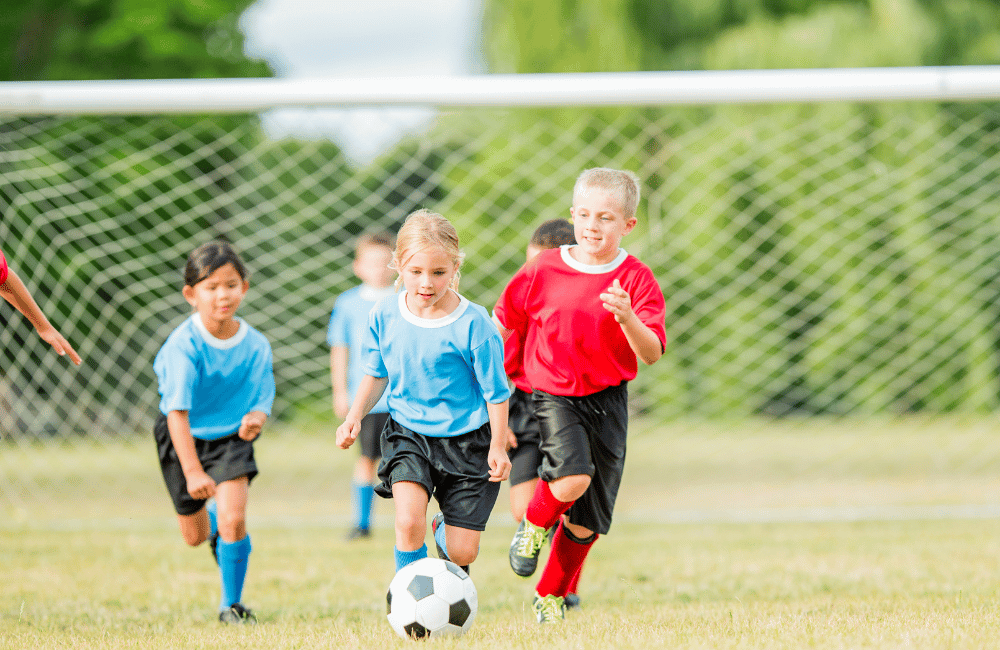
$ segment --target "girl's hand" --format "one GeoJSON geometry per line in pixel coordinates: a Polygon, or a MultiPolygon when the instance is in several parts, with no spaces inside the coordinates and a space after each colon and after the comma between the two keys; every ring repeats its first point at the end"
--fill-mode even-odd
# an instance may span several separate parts
{"type": "Polygon", "coordinates": [[[348,449],[355,441],[360,431],[360,421],[355,419],[348,419],[338,427],[336,432],[337,446],[343,449],[348,449]]]}
{"type": "Polygon", "coordinates": [[[188,491],[192,498],[201,500],[205,500],[215,495],[216,489],[216,484],[214,480],[202,470],[197,470],[185,475],[188,491]]]}
{"type": "Polygon", "coordinates": [[[605,293],[600,294],[600,298],[603,302],[603,307],[614,315],[617,322],[622,323],[629,319],[633,314],[630,296],[621,286],[619,281],[617,278],[613,280],[612,286],[607,289],[605,293]]]}
{"type": "Polygon", "coordinates": [[[489,482],[500,482],[508,479],[511,468],[511,463],[506,452],[502,447],[498,447],[491,444],[488,455],[489,477],[489,482]]]}
{"type": "Polygon", "coordinates": [[[259,436],[266,421],[267,417],[264,413],[257,411],[251,411],[242,418],[241,425],[238,431],[238,436],[242,439],[248,441],[252,441],[259,436]]]}

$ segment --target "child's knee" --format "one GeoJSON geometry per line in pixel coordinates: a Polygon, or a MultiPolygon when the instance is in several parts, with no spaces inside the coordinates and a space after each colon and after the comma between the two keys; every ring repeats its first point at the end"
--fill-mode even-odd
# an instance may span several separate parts
{"type": "Polygon", "coordinates": [[[218,514],[217,523],[219,535],[224,541],[231,542],[238,541],[244,537],[246,532],[246,521],[245,516],[242,512],[236,513],[223,513],[221,510],[218,514]]]}
{"type": "Polygon", "coordinates": [[[465,546],[459,545],[453,550],[449,545],[448,552],[449,556],[452,562],[460,566],[467,566],[476,560],[479,550],[478,545],[474,546],[465,546]]]}
{"type": "Polygon", "coordinates": [[[401,512],[397,512],[395,523],[396,530],[401,534],[407,537],[422,537],[426,531],[426,522],[423,515],[419,516],[415,513],[401,512]]]}

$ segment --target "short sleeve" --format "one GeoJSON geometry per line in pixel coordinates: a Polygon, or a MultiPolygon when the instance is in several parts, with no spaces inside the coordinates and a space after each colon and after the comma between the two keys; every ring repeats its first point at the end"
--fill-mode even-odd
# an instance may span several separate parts
{"type": "Polygon", "coordinates": [[[532,265],[525,265],[513,276],[501,294],[494,308],[494,316],[504,328],[518,333],[518,338],[522,338],[527,324],[527,314],[526,307],[527,293],[531,283],[529,272],[532,265]]]}
{"type": "Polygon", "coordinates": [[[9,275],[9,271],[6,259],[1,250],[0,253],[0,284],[5,283],[9,275]]]}
{"type": "Polygon", "coordinates": [[[327,332],[327,344],[331,347],[346,347],[348,344],[348,326],[346,313],[347,309],[343,304],[345,301],[342,294],[335,302],[332,310],[327,332]]]}
{"type": "Polygon", "coordinates": [[[162,412],[167,413],[176,410],[188,411],[192,409],[194,389],[198,373],[191,354],[186,353],[181,347],[168,340],[168,344],[163,347],[157,356],[154,365],[154,370],[157,376],[161,397],[160,406],[162,412]]]}
{"type": "Polygon", "coordinates": [[[378,308],[371,310],[368,315],[368,327],[364,334],[362,358],[364,359],[364,374],[380,378],[388,376],[388,371],[381,353],[379,342],[379,331],[381,323],[378,317],[378,308]]]}
{"type": "Polygon", "coordinates": [[[270,417],[276,393],[275,382],[273,371],[273,356],[271,348],[268,343],[259,357],[255,374],[260,378],[256,383],[258,389],[255,402],[249,410],[263,412],[270,417]]]}

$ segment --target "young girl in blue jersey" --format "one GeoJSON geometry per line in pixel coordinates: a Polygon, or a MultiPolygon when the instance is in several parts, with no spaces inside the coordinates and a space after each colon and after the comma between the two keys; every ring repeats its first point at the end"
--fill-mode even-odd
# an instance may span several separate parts
{"type": "Polygon", "coordinates": [[[241,603],[251,545],[245,521],[249,482],[258,474],[252,441],[258,437],[270,413],[275,393],[271,347],[264,336],[235,315],[249,287],[247,269],[229,243],[214,241],[197,248],[187,259],[182,294],[195,312],[173,331],[155,357],[154,368],[159,384],[160,414],[154,427],[164,481],[175,506],[183,540],[194,547],[208,539],[220,570],[222,589],[219,618],[222,623],[256,623],[253,613],[241,603]],[[215,498],[208,508],[207,499],[215,498]]]}
{"type": "Polygon", "coordinates": [[[430,497],[434,496],[441,508],[433,530],[440,555],[466,568],[478,555],[479,541],[499,492],[499,482],[507,479],[511,466],[505,449],[509,390],[503,363],[503,343],[486,310],[457,293],[460,267],[463,259],[456,230],[445,217],[422,209],[408,216],[398,234],[393,264],[406,291],[378,301],[369,314],[369,332],[364,360],[365,371],[352,406],[337,432],[337,444],[346,450],[357,439],[362,419],[386,392],[390,418],[382,432],[378,495],[395,500],[395,570],[426,556],[426,515],[430,497]]]}

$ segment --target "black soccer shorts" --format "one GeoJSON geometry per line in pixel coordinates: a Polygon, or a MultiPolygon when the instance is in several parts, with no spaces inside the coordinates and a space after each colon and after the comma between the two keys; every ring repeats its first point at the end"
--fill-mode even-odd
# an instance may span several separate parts
{"type": "Polygon", "coordinates": [[[542,462],[539,471],[540,478],[548,482],[565,476],[586,474],[592,478],[588,489],[573,505],[568,512],[569,521],[602,535],[606,534],[610,527],[615,502],[624,470],[628,419],[627,402],[627,383],[623,383],[587,396],[557,396],[534,390],[533,402],[540,429],[542,462]]]}
{"type": "Polygon", "coordinates": [[[499,493],[499,482],[489,482],[488,452],[491,440],[491,430],[488,422],[476,430],[453,437],[431,437],[414,432],[396,422],[390,417],[382,436],[382,458],[378,470],[379,482],[375,487],[376,493],[385,498],[392,498],[392,484],[401,481],[410,481],[424,486],[429,498],[433,496],[438,502],[447,525],[483,532],[499,493]]]}
{"type": "Polygon", "coordinates": [[[541,461],[539,429],[537,420],[535,416],[531,393],[515,388],[509,402],[509,410],[508,423],[517,440],[517,447],[511,448],[508,453],[512,466],[509,478],[510,485],[514,486],[538,478],[538,471],[541,461]]]}
{"type": "MultiPolygon", "coordinates": [[[[226,437],[214,440],[205,440],[194,438],[195,449],[204,470],[217,484],[245,476],[251,481],[259,473],[254,457],[253,442],[242,440],[236,433],[226,437]]],[[[206,500],[194,499],[189,494],[185,477],[170,436],[166,416],[160,413],[154,425],[154,437],[157,445],[161,471],[176,512],[180,515],[190,515],[199,511],[204,505],[206,500]]]]}
{"type": "Polygon", "coordinates": [[[361,420],[361,428],[357,440],[360,445],[361,455],[372,460],[376,460],[380,458],[381,454],[381,437],[382,431],[389,417],[388,413],[370,413],[361,420]]]}

